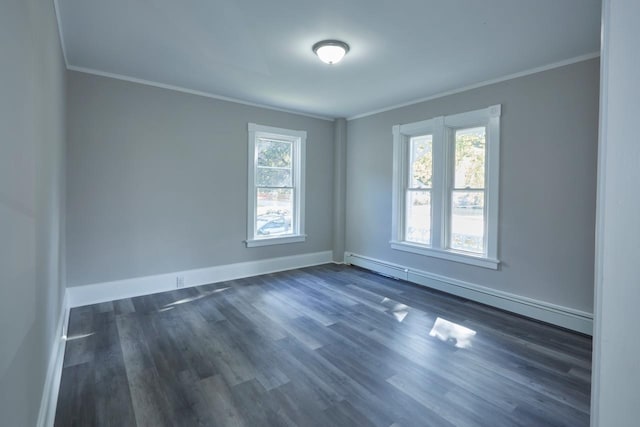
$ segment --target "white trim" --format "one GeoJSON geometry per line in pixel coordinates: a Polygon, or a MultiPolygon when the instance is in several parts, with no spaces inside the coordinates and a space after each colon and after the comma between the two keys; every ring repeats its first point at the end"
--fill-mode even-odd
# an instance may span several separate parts
{"type": "Polygon", "coordinates": [[[345,251],[344,262],[347,265],[355,265],[384,275],[395,279],[408,280],[409,269],[406,267],[401,265],[363,256],[345,251]]]}
{"type": "MultiPolygon", "coordinates": [[[[430,191],[432,204],[434,200],[438,201],[442,194],[440,188],[441,180],[439,175],[440,167],[437,161],[437,153],[441,152],[442,141],[441,137],[442,125],[444,121],[443,117],[436,117],[427,120],[392,126],[393,142],[392,219],[392,234],[391,241],[403,241],[406,230],[405,218],[406,206],[406,194],[408,186],[408,180],[410,149],[410,143],[411,137],[423,135],[432,135],[431,147],[433,155],[432,187],[428,189],[430,191]]],[[[435,246],[441,241],[437,227],[433,227],[431,231],[431,244],[435,246]]],[[[439,224],[440,216],[435,206],[432,211],[432,224],[439,224]]]]}
{"type": "Polygon", "coordinates": [[[247,216],[247,237],[245,241],[246,247],[256,247],[280,244],[302,242],[306,241],[305,226],[305,205],[306,145],[307,131],[294,130],[261,125],[253,123],[248,123],[248,159],[247,216]],[[271,236],[259,237],[257,231],[257,191],[258,187],[255,181],[255,173],[258,166],[258,157],[256,151],[256,141],[262,138],[270,138],[287,141],[292,144],[292,169],[291,186],[293,197],[292,234],[269,237],[271,236]]]}
{"type": "Polygon", "coordinates": [[[603,0],[601,14],[601,49],[600,76],[599,117],[598,148],[597,180],[595,240],[594,281],[594,321],[590,407],[591,411],[590,426],[597,427],[600,419],[600,407],[599,403],[601,396],[600,386],[601,380],[602,343],[603,287],[603,269],[605,249],[604,245],[606,202],[607,152],[606,136],[608,132],[608,124],[609,70],[610,12],[611,4],[610,0],[603,0]]]}
{"type": "Polygon", "coordinates": [[[395,201],[404,200],[404,185],[406,174],[406,162],[402,161],[395,161],[395,159],[405,159],[406,145],[403,140],[400,130],[401,125],[394,125],[392,129],[393,139],[393,148],[392,181],[392,199],[394,202],[392,205],[392,211],[391,226],[392,230],[391,241],[402,240],[404,233],[404,213],[405,209],[402,202],[395,203],[395,201]]]}
{"type": "Polygon", "coordinates": [[[54,334],[54,339],[50,354],[37,422],[37,427],[52,427],[54,424],[59,390],[62,373],[66,340],[70,309],[69,304],[69,297],[67,292],[65,292],[60,315],[54,334]]]}
{"type": "Polygon", "coordinates": [[[538,320],[585,334],[591,335],[593,330],[593,314],[567,307],[510,293],[455,279],[364,256],[345,252],[345,263],[358,266],[396,278],[404,280],[491,306],[538,320]]]}
{"type": "MultiPolygon", "coordinates": [[[[490,260],[497,260],[498,256],[499,202],[499,169],[501,104],[497,104],[486,108],[443,117],[447,136],[446,142],[448,158],[445,163],[447,167],[447,193],[445,207],[447,221],[442,223],[447,227],[451,227],[451,198],[454,187],[454,162],[455,144],[454,137],[456,129],[468,127],[473,127],[477,125],[485,127],[486,133],[485,184],[484,188],[485,200],[485,237],[484,250],[486,254],[483,258],[490,260]]],[[[450,229],[446,229],[446,244],[450,245],[450,229]]],[[[496,264],[489,268],[498,268],[496,264]]]]}
{"type": "Polygon", "coordinates": [[[486,178],[485,186],[486,220],[486,238],[487,258],[492,259],[498,259],[498,247],[499,241],[498,236],[499,228],[500,164],[500,127],[501,105],[495,105],[488,108],[489,117],[486,129],[486,133],[487,150],[485,162],[486,178]]]}
{"type": "Polygon", "coordinates": [[[571,58],[561,61],[534,68],[492,79],[487,80],[476,83],[425,97],[386,107],[355,115],[347,118],[347,121],[354,120],[393,110],[448,96],[502,82],[538,73],[597,58],[601,55],[599,51],[586,54],[571,58]]]}
{"type": "MultiPolygon", "coordinates": [[[[165,84],[115,73],[107,72],[89,68],[69,65],[66,58],[66,51],[62,37],[62,28],[58,18],[58,24],[64,58],[68,70],[126,81],[190,94],[225,101],[281,112],[330,121],[335,121],[334,117],[324,116],[252,102],[202,91],[195,90],[173,85],[165,84]]],[[[354,120],[396,109],[413,105],[494,84],[550,70],[600,57],[600,51],[586,54],[549,64],[496,78],[483,81],[425,97],[362,113],[351,116],[345,120],[349,121],[354,120]]],[[[53,0],[57,4],[58,0],[53,0]]]]}
{"type": "Polygon", "coordinates": [[[173,85],[161,83],[114,73],[97,70],[89,68],[68,65],[66,69],[74,71],[135,83],[184,93],[224,101],[275,111],[329,121],[333,122],[335,119],[331,117],[323,116],[287,109],[242,100],[235,98],[219,95],[203,91],[195,90],[173,85]]]}
{"type": "Polygon", "coordinates": [[[498,269],[499,189],[499,178],[500,128],[501,105],[497,104],[484,108],[446,116],[441,116],[417,122],[393,126],[392,222],[391,247],[398,250],[494,269],[498,269]],[[451,248],[451,236],[450,229],[452,221],[451,196],[454,189],[453,175],[455,167],[453,158],[455,149],[454,135],[456,129],[468,128],[482,125],[486,130],[485,183],[483,191],[485,196],[484,219],[484,244],[483,253],[477,255],[451,248]],[[428,245],[406,241],[407,192],[412,190],[408,185],[410,164],[409,147],[411,138],[420,135],[432,135],[432,151],[431,222],[431,240],[428,245]]]}
{"type": "Polygon", "coordinates": [[[67,69],[69,69],[69,64],[67,58],[66,49],[63,34],[62,23],[60,14],[59,9],[58,0],[53,0],[54,11],[56,18],[61,48],[62,53],[64,62],[67,69]]]}
{"type": "Polygon", "coordinates": [[[437,130],[433,135],[432,172],[432,214],[431,246],[435,248],[443,248],[446,244],[447,239],[446,226],[448,221],[446,203],[442,203],[447,196],[446,191],[447,180],[446,178],[447,170],[446,129],[444,123],[445,119],[444,116],[440,116],[435,119],[437,130]],[[441,158],[443,161],[436,160],[441,158]]]}
{"type": "Polygon", "coordinates": [[[294,177],[296,184],[295,186],[297,190],[296,199],[297,236],[306,238],[305,230],[306,222],[306,216],[305,212],[306,202],[306,147],[307,133],[305,130],[300,137],[300,141],[297,147],[297,151],[296,155],[297,159],[297,164],[294,164],[294,177]]]}
{"type": "Polygon", "coordinates": [[[144,295],[173,290],[177,289],[176,282],[177,275],[184,279],[184,287],[190,287],[237,279],[276,272],[324,264],[332,262],[332,251],[319,252],[244,262],[156,275],[70,287],[67,290],[69,297],[69,307],[76,307],[144,295]]]}
{"type": "Polygon", "coordinates": [[[390,244],[393,249],[399,250],[451,261],[497,270],[500,263],[499,259],[487,258],[448,250],[438,249],[421,245],[413,244],[409,242],[395,241],[391,241],[390,244]]]}
{"type": "Polygon", "coordinates": [[[443,122],[441,122],[442,116],[426,120],[405,124],[393,126],[394,132],[396,131],[396,127],[400,134],[411,136],[419,136],[425,134],[434,134],[436,127],[443,122]]]}
{"type": "Polygon", "coordinates": [[[248,132],[259,132],[265,137],[280,138],[284,135],[289,136],[287,137],[306,138],[308,132],[299,130],[294,130],[283,128],[269,126],[252,123],[248,123],[248,132]]]}
{"type": "Polygon", "coordinates": [[[306,241],[306,235],[294,235],[290,236],[286,236],[266,238],[260,239],[246,240],[245,242],[247,247],[257,247],[273,245],[303,242],[306,241]]]}

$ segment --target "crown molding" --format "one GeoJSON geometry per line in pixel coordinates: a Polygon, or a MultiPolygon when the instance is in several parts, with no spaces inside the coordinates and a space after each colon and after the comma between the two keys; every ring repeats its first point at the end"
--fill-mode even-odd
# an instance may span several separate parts
{"type": "Polygon", "coordinates": [[[596,58],[600,56],[600,52],[598,51],[542,66],[503,76],[498,78],[487,80],[451,90],[406,102],[390,106],[355,115],[347,118],[348,121],[354,120],[389,111],[448,96],[478,88],[534,74],[596,58]]]}
{"type": "Polygon", "coordinates": [[[333,122],[335,119],[331,117],[316,115],[299,111],[281,108],[273,106],[246,101],[240,99],[218,95],[204,91],[194,90],[178,86],[161,83],[110,72],[106,72],[94,69],[69,65],[66,69],[72,71],[95,75],[148,86],[209,98],[259,108],[318,119],[333,122]]]}

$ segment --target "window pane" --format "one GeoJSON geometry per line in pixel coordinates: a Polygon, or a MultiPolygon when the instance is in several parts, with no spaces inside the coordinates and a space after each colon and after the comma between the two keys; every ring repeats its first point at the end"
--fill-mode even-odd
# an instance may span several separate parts
{"type": "Polygon", "coordinates": [[[291,169],[261,167],[259,166],[256,170],[256,186],[263,187],[292,187],[292,182],[291,169]]]}
{"type": "Polygon", "coordinates": [[[282,235],[292,234],[294,229],[294,225],[292,221],[293,215],[293,189],[265,189],[259,188],[257,191],[257,206],[256,233],[257,237],[277,236],[282,235]]]}
{"type": "Polygon", "coordinates": [[[485,143],[486,131],[485,127],[477,127],[475,128],[463,129],[455,131],[455,177],[454,184],[455,188],[484,188],[485,168],[485,143]]]}
{"type": "Polygon", "coordinates": [[[426,135],[422,136],[412,137],[410,140],[410,188],[431,188],[432,184],[432,172],[433,168],[432,163],[432,135],[426,135]]]}
{"type": "Polygon", "coordinates": [[[423,244],[431,244],[431,196],[430,191],[407,191],[406,221],[405,240],[411,242],[423,244]]]}
{"type": "Polygon", "coordinates": [[[258,166],[291,168],[292,156],[292,143],[287,141],[281,141],[259,138],[256,144],[257,156],[258,161],[257,164],[258,166]]]}
{"type": "Polygon", "coordinates": [[[455,191],[452,193],[451,210],[451,236],[450,245],[452,249],[478,253],[484,253],[484,232],[485,228],[484,207],[484,191],[455,191]]]}

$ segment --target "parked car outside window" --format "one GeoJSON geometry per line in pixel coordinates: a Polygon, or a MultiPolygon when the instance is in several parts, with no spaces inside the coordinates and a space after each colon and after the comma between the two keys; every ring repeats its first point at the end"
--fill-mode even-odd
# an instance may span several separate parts
{"type": "Polygon", "coordinates": [[[265,214],[257,217],[257,234],[262,236],[271,235],[287,234],[290,230],[290,222],[283,215],[273,214],[265,214]]]}

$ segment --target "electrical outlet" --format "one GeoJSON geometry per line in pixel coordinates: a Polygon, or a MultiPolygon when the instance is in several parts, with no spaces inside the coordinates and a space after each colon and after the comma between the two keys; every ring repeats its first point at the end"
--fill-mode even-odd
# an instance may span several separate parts
{"type": "Polygon", "coordinates": [[[176,276],[176,288],[183,288],[184,286],[184,276],[176,276]]]}

